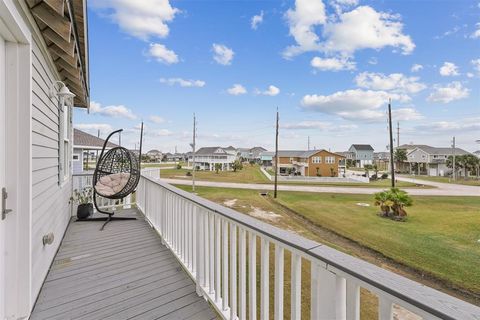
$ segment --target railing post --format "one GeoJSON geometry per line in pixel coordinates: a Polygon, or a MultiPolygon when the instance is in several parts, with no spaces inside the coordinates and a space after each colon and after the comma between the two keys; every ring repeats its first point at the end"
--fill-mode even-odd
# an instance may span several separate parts
{"type": "Polygon", "coordinates": [[[260,319],[269,319],[269,243],[267,239],[261,239],[261,268],[260,291],[261,315],[260,319]]]}
{"type": "Polygon", "coordinates": [[[230,319],[236,319],[237,315],[237,228],[235,224],[231,222],[230,227],[230,276],[229,274],[230,280],[230,319]]]}
{"type": "Polygon", "coordinates": [[[282,320],[284,317],[284,273],[284,249],[276,243],[275,248],[275,266],[274,299],[274,318],[277,320],[282,320]]]}
{"type": "Polygon", "coordinates": [[[229,301],[228,297],[229,293],[228,286],[229,288],[228,267],[228,262],[229,258],[228,251],[228,221],[223,221],[223,226],[222,230],[223,234],[222,263],[223,264],[222,269],[222,282],[223,286],[222,299],[222,305],[223,311],[227,311],[229,307],[229,301]]]}
{"type": "Polygon", "coordinates": [[[256,295],[257,290],[256,277],[257,268],[256,261],[256,235],[249,231],[249,249],[248,247],[249,253],[249,320],[256,320],[257,310],[257,300],[256,295]]]}
{"type": "Polygon", "coordinates": [[[297,320],[301,319],[301,256],[293,252],[292,251],[291,264],[291,320],[297,320]]]}
{"type": "Polygon", "coordinates": [[[210,255],[209,248],[210,250],[209,243],[209,231],[208,212],[204,211],[202,215],[203,227],[203,238],[202,236],[203,244],[202,246],[203,248],[202,254],[203,258],[203,265],[204,269],[203,276],[203,281],[202,285],[205,287],[209,286],[210,280],[209,278],[210,274],[209,270],[210,268],[210,255]]]}
{"type": "Polygon", "coordinates": [[[218,215],[215,219],[216,228],[215,229],[215,302],[220,305],[221,299],[221,219],[218,215]]]}
{"type": "Polygon", "coordinates": [[[347,280],[346,287],[346,320],[360,320],[360,289],[359,285],[351,280],[347,280]]]}
{"type": "Polygon", "coordinates": [[[337,275],[335,278],[336,286],[336,292],[335,296],[336,296],[335,300],[336,306],[336,319],[345,320],[346,318],[346,302],[347,304],[346,297],[346,279],[342,277],[337,275]]]}
{"type": "Polygon", "coordinates": [[[239,319],[247,319],[246,310],[246,232],[244,228],[239,228],[239,307],[239,319]]]}
{"type": "Polygon", "coordinates": [[[197,248],[197,268],[196,272],[197,294],[202,296],[202,292],[201,288],[204,284],[204,269],[203,240],[204,240],[203,233],[203,219],[201,209],[197,208],[196,212],[197,224],[198,228],[196,240],[197,248]]]}
{"type": "Polygon", "coordinates": [[[392,308],[393,306],[392,301],[380,295],[378,298],[379,305],[379,309],[378,313],[379,317],[377,317],[381,320],[392,320],[393,318],[392,308]]]}

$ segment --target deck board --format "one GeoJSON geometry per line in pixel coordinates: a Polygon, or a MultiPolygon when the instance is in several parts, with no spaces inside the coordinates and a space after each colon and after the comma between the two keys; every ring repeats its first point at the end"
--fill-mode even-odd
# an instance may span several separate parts
{"type": "Polygon", "coordinates": [[[214,319],[218,317],[207,302],[196,295],[195,285],[182,268],[169,249],[162,245],[159,237],[133,208],[122,212],[119,216],[136,216],[138,220],[114,221],[109,223],[103,232],[98,230],[103,222],[71,222],[41,290],[30,319],[34,320],[45,319],[157,319],[214,319]]]}

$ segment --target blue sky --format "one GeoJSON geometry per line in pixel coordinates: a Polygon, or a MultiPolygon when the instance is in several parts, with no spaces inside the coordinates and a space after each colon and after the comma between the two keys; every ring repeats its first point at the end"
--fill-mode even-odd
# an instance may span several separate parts
{"type": "Polygon", "coordinates": [[[393,1],[331,0],[265,1],[244,1],[92,0],[88,3],[91,101],[91,113],[76,109],[75,123],[77,127],[93,133],[100,129],[103,137],[110,130],[122,127],[125,131],[121,142],[132,149],[139,136],[138,125],[143,120],[146,126],[145,149],[155,148],[165,152],[188,151],[192,135],[192,114],[196,113],[198,121],[198,146],[233,145],[239,147],[260,145],[273,150],[275,111],[278,106],[280,114],[280,149],[306,149],[309,135],[312,147],[343,151],[353,143],[370,143],[378,151],[385,151],[388,143],[386,115],[386,104],[391,97],[395,124],[400,123],[400,142],[448,146],[452,137],[456,135],[457,144],[471,152],[480,148],[474,141],[480,138],[480,1],[393,1]]]}

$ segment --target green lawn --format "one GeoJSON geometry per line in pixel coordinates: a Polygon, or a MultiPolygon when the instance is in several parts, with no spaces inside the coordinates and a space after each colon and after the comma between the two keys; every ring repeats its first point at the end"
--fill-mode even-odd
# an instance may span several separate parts
{"type": "MultiPolygon", "coordinates": [[[[175,167],[175,164],[173,163],[143,163],[141,164],[142,168],[156,168],[171,167],[175,167]]],[[[185,163],[180,162],[180,165],[185,165],[185,163]]]]}
{"type": "Polygon", "coordinates": [[[429,176],[407,175],[409,176],[404,176],[410,178],[417,180],[422,180],[435,182],[448,183],[466,185],[476,186],[480,186],[480,179],[472,178],[465,179],[461,177],[459,178],[454,182],[449,177],[429,176]]]}
{"type": "MultiPolygon", "coordinates": [[[[378,209],[372,205],[368,207],[357,206],[359,202],[372,204],[372,195],[323,194],[300,192],[279,192],[278,202],[296,212],[316,225],[323,227],[376,251],[396,261],[433,276],[452,286],[474,292],[480,292],[480,210],[480,197],[448,197],[414,196],[414,205],[408,209],[408,218],[406,222],[398,222],[378,217],[378,209]]],[[[252,206],[280,214],[283,209],[267,198],[259,196],[258,191],[199,187],[197,191],[199,195],[222,204],[225,200],[238,199],[233,209],[249,214],[252,206]]],[[[282,228],[294,231],[306,237],[329,244],[339,249],[355,255],[362,255],[351,248],[342,248],[342,244],[322,240],[321,236],[308,231],[301,223],[289,220],[282,215],[282,219],[275,221],[266,221],[282,228]]],[[[182,186],[187,191],[190,187],[182,186]]]]}
{"type": "MultiPolygon", "coordinates": [[[[199,181],[203,180],[208,181],[226,182],[245,183],[260,183],[269,184],[273,183],[265,177],[265,176],[260,170],[259,166],[247,164],[242,170],[236,172],[230,171],[220,171],[217,173],[214,171],[196,171],[196,179],[199,181]]],[[[388,188],[391,183],[389,179],[385,179],[368,183],[364,183],[318,182],[304,181],[306,182],[297,182],[285,181],[279,182],[279,184],[298,185],[331,186],[364,187],[371,187],[376,188],[383,187],[388,188]]],[[[184,179],[190,179],[192,177],[185,175],[192,170],[183,169],[165,169],[161,171],[161,178],[184,179]]],[[[398,181],[398,187],[429,188],[433,188],[426,186],[418,186],[413,183],[398,181]]]]}

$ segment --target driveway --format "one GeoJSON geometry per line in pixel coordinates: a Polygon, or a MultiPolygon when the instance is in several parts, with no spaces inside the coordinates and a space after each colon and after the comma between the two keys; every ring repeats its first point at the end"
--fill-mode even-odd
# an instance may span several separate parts
{"type": "MultiPolygon", "coordinates": [[[[480,187],[465,186],[459,185],[453,185],[441,183],[435,183],[437,188],[433,189],[407,188],[401,188],[410,194],[415,195],[444,196],[480,196],[480,187]]],[[[372,194],[384,190],[383,188],[355,187],[321,186],[293,185],[278,185],[278,190],[283,191],[317,192],[320,193],[335,193],[358,194],[372,194]]],[[[244,189],[259,190],[265,190],[269,191],[274,189],[273,184],[262,184],[240,183],[204,181],[195,181],[196,186],[198,186],[244,189]]],[[[163,179],[161,180],[170,184],[185,185],[190,185],[192,184],[191,180],[177,179],[163,179]]],[[[422,181],[422,184],[428,185],[427,184],[422,181]]],[[[404,179],[399,177],[399,180],[404,179]]],[[[418,180],[413,182],[415,183],[419,181],[418,180]]]]}

